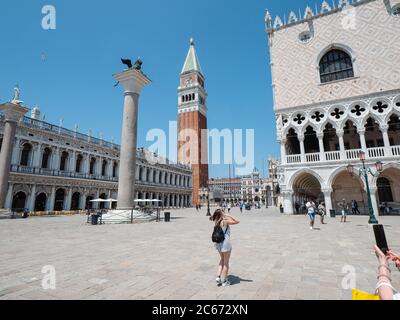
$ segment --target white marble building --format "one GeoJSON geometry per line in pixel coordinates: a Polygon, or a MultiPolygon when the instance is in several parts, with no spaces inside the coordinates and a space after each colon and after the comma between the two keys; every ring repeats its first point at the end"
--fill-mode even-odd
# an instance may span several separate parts
{"type": "Polygon", "coordinates": [[[284,209],[287,214],[295,213],[295,206],[310,198],[325,201],[328,210],[337,207],[338,202],[356,200],[361,210],[368,211],[368,205],[365,181],[357,175],[351,176],[346,169],[350,163],[357,171],[360,167],[359,151],[365,152],[367,166],[376,174],[375,164],[380,160],[383,164],[383,173],[379,176],[368,175],[373,208],[376,214],[380,203],[386,203],[394,209],[400,206],[400,13],[400,0],[367,0],[351,1],[339,0],[330,5],[325,0],[320,8],[312,9],[308,7],[301,15],[291,12],[287,21],[279,17],[273,18],[268,11],[265,18],[269,44],[278,140],[280,144],[283,174],[280,185],[284,201],[284,209]]]}
{"type": "MultiPolygon", "coordinates": [[[[83,209],[91,205],[90,200],[97,198],[117,198],[119,160],[119,145],[41,121],[39,108],[34,108],[30,117],[24,117],[17,125],[12,155],[10,176],[5,208],[21,209],[26,208],[32,211],[47,211],[74,210],[83,209]]],[[[187,207],[191,205],[192,180],[192,172],[190,167],[184,165],[171,163],[167,160],[158,157],[143,149],[138,149],[137,154],[136,179],[136,199],[159,199],[165,207],[187,207]]],[[[4,125],[4,117],[0,116],[0,143],[3,139],[4,125]]]]}

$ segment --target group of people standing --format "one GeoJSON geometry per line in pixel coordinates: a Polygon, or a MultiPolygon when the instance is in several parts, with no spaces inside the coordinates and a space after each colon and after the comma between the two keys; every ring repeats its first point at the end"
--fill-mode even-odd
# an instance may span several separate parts
{"type": "Polygon", "coordinates": [[[309,200],[306,204],[307,213],[310,219],[310,229],[312,230],[314,229],[315,219],[317,214],[320,214],[321,224],[325,224],[324,219],[326,215],[326,211],[325,202],[320,202],[317,206],[316,204],[313,200],[309,200]]]}

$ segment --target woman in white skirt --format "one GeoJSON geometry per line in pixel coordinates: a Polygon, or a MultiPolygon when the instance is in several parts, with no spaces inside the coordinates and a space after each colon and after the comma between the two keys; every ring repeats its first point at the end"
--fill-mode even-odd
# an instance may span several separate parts
{"type": "Polygon", "coordinates": [[[231,284],[228,280],[229,264],[232,248],[230,237],[231,234],[230,229],[230,225],[237,225],[240,221],[236,219],[229,215],[226,215],[221,209],[217,209],[211,218],[211,221],[214,221],[216,226],[220,225],[225,235],[225,239],[223,242],[215,244],[215,247],[219,253],[220,257],[220,261],[218,271],[218,275],[216,279],[217,285],[228,286],[231,284]]]}

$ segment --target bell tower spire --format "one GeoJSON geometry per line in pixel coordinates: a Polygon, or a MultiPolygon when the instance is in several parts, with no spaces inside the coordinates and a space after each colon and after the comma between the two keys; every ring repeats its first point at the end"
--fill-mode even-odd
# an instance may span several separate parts
{"type": "Polygon", "coordinates": [[[200,203],[199,194],[200,189],[207,187],[208,177],[208,157],[207,140],[208,136],[207,131],[207,93],[205,89],[205,78],[196,51],[194,39],[191,37],[189,50],[182,70],[180,76],[180,85],[178,89],[178,163],[191,165],[193,170],[192,179],[192,204],[196,205],[200,203]]]}

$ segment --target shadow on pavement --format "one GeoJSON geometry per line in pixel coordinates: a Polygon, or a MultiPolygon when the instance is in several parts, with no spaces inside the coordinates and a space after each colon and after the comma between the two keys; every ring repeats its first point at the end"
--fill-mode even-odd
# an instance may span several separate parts
{"type": "Polygon", "coordinates": [[[236,285],[241,283],[242,282],[253,282],[253,280],[249,280],[243,279],[237,276],[231,275],[228,278],[228,279],[231,284],[232,285],[236,285]]]}

